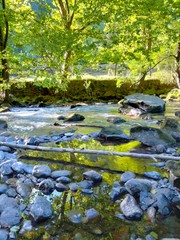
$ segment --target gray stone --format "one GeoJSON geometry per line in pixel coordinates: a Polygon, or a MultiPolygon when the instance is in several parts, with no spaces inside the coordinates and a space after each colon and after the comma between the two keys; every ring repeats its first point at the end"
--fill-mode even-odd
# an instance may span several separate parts
{"type": "Polygon", "coordinates": [[[49,177],[51,176],[51,170],[48,166],[44,165],[35,165],[32,172],[33,176],[38,177],[36,178],[46,177],[44,178],[49,177]]]}
{"type": "Polygon", "coordinates": [[[8,126],[7,122],[4,120],[0,120],[0,130],[6,129],[8,126]]]}
{"type": "Polygon", "coordinates": [[[140,192],[147,192],[153,190],[151,189],[157,186],[157,183],[156,182],[152,180],[142,179],[132,179],[128,180],[125,184],[125,186],[127,190],[130,194],[135,195],[140,194],[140,192]]]}
{"type": "Polygon", "coordinates": [[[131,106],[145,111],[143,112],[156,113],[161,113],[165,111],[165,101],[156,96],[144,94],[138,93],[134,93],[136,94],[129,95],[124,98],[123,104],[124,108],[126,106],[131,106]]]}
{"type": "Polygon", "coordinates": [[[98,140],[101,141],[118,142],[122,142],[122,143],[131,141],[132,139],[132,138],[122,131],[119,127],[115,126],[109,126],[111,127],[106,127],[102,128],[100,132],[99,133],[98,140]]]}
{"type": "Polygon", "coordinates": [[[78,185],[80,188],[87,189],[91,189],[93,186],[93,181],[84,180],[84,181],[79,182],[78,185]]]}
{"type": "Polygon", "coordinates": [[[0,223],[3,227],[10,226],[10,227],[16,225],[18,225],[20,222],[22,218],[20,210],[16,208],[11,207],[7,207],[7,209],[6,207],[2,213],[1,212],[0,219],[0,223]]]}
{"type": "Polygon", "coordinates": [[[1,175],[6,176],[12,175],[13,173],[13,171],[11,167],[13,163],[12,161],[8,160],[7,161],[2,163],[0,167],[0,169],[1,175]]]}
{"type": "Polygon", "coordinates": [[[26,165],[25,163],[20,162],[16,162],[12,164],[12,168],[15,172],[20,173],[24,173],[24,169],[26,165]]]}
{"type": "Polygon", "coordinates": [[[133,172],[127,171],[128,172],[123,172],[125,173],[121,174],[120,181],[123,183],[127,182],[127,181],[136,177],[136,176],[133,172]]]}
{"type": "Polygon", "coordinates": [[[24,199],[28,198],[30,195],[32,191],[31,186],[27,184],[19,182],[17,184],[16,190],[19,195],[24,199]]]}
{"type": "Polygon", "coordinates": [[[30,220],[25,220],[23,223],[22,227],[19,232],[21,234],[23,234],[27,232],[27,231],[31,231],[33,228],[32,224],[30,220]]]}
{"type": "Polygon", "coordinates": [[[10,197],[15,198],[17,195],[17,193],[15,189],[13,188],[9,188],[6,193],[8,197],[10,197]]]}
{"type": "Polygon", "coordinates": [[[102,176],[100,174],[93,170],[85,172],[84,171],[83,175],[86,180],[90,180],[96,183],[98,183],[102,181],[102,176]]]}
{"type": "Polygon", "coordinates": [[[85,210],[85,214],[88,220],[89,219],[93,219],[97,217],[98,215],[99,217],[99,215],[98,211],[93,208],[87,210],[85,210]]]}
{"type": "Polygon", "coordinates": [[[156,197],[157,201],[153,206],[158,208],[158,213],[163,216],[169,215],[171,213],[172,209],[169,201],[165,195],[157,192],[156,197]]]}
{"type": "Polygon", "coordinates": [[[82,194],[89,195],[93,194],[93,190],[91,189],[84,189],[84,187],[81,191],[82,194]]]}
{"type": "Polygon", "coordinates": [[[66,184],[70,183],[71,181],[72,180],[68,177],[65,177],[64,176],[57,178],[56,181],[59,182],[66,184]]]}
{"type": "Polygon", "coordinates": [[[67,188],[64,184],[60,183],[56,183],[55,185],[55,189],[59,192],[63,192],[67,190],[67,188]]]}
{"type": "Polygon", "coordinates": [[[162,177],[161,174],[155,171],[150,171],[152,172],[144,172],[144,176],[155,180],[159,180],[163,178],[162,177]]]}
{"type": "Polygon", "coordinates": [[[128,194],[122,202],[121,201],[120,208],[122,212],[125,216],[127,219],[132,220],[137,220],[141,219],[143,215],[143,211],[141,210],[133,196],[132,196],[128,194]]]}
{"type": "Polygon", "coordinates": [[[8,240],[8,235],[9,235],[8,231],[4,230],[5,229],[0,229],[0,240],[8,240]]]}
{"type": "Polygon", "coordinates": [[[119,117],[109,117],[108,116],[107,121],[114,124],[120,124],[125,122],[127,121],[119,117]]]}
{"type": "Polygon", "coordinates": [[[33,218],[35,222],[39,222],[43,221],[52,217],[53,210],[51,204],[46,198],[41,196],[37,196],[36,198],[35,196],[34,202],[30,208],[30,214],[33,218]]]}
{"type": "Polygon", "coordinates": [[[41,181],[39,185],[39,189],[43,194],[48,195],[49,195],[54,191],[55,187],[54,182],[50,179],[46,179],[42,181],[41,181]]]}
{"type": "Polygon", "coordinates": [[[1,194],[0,197],[0,213],[1,213],[7,208],[16,208],[16,210],[19,206],[17,199],[16,199],[9,197],[5,194],[1,194]]]}
{"type": "Polygon", "coordinates": [[[85,118],[83,115],[74,113],[72,114],[71,114],[65,118],[64,122],[76,122],[83,121],[85,118]]]}
{"type": "Polygon", "coordinates": [[[180,111],[176,111],[175,114],[175,116],[180,117],[180,111]]]}
{"type": "Polygon", "coordinates": [[[7,191],[7,185],[5,184],[0,184],[0,194],[6,193],[7,191]]]}
{"type": "Polygon", "coordinates": [[[126,193],[127,193],[127,192],[126,188],[120,186],[116,186],[118,187],[113,188],[111,192],[110,193],[110,198],[112,201],[116,201],[117,200],[121,197],[126,193]]]}
{"type": "Polygon", "coordinates": [[[71,174],[71,172],[67,170],[56,170],[58,171],[53,171],[51,175],[52,178],[55,179],[59,178],[60,177],[69,177],[71,174]]]}
{"type": "Polygon", "coordinates": [[[145,145],[154,147],[155,146],[159,145],[168,146],[175,145],[176,143],[175,139],[172,136],[160,129],[151,127],[143,126],[137,126],[130,129],[130,133],[131,137],[137,140],[145,145]]]}
{"type": "Polygon", "coordinates": [[[142,210],[145,210],[151,206],[156,202],[156,197],[155,199],[154,195],[149,192],[140,192],[139,203],[140,206],[142,210]]]}
{"type": "Polygon", "coordinates": [[[32,173],[34,166],[35,165],[25,164],[24,168],[24,172],[28,174],[32,174],[32,173]]]}
{"type": "Polygon", "coordinates": [[[155,208],[151,206],[151,208],[150,206],[147,210],[147,215],[153,224],[155,221],[156,213],[156,209],[155,208]]]}
{"type": "Polygon", "coordinates": [[[1,150],[0,153],[0,161],[4,160],[5,156],[4,152],[1,150]]]}
{"type": "Polygon", "coordinates": [[[77,191],[79,187],[78,184],[74,183],[70,183],[69,185],[69,189],[74,192],[76,192],[77,191]]]}

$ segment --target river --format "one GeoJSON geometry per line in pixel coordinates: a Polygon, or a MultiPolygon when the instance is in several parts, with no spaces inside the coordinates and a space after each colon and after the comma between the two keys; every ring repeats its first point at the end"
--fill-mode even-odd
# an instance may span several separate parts
{"type": "MultiPolygon", "coordinates": [[[[165,176],[167,176],[166,172],[155,167],[150,166],[151,160],[116,157],[89,156],[74,154],[73,156],[67,153],[63,154],[33,152],[21,152],[19,155],[22,161],[33,163],[40,161],[50,166],[53,170],[60,169],[67,169],[73,172],[73,180],[82,180],[82,173],[86,170],[93,168],[100,172],[103,177],[103,183],[95,188],[93,195],[85,195],[68,193],[67,195],[61,194],[51,196],[55,200],[54,205],[56,212],[54,219],[48,223],[44,228],[43,233],[39,233],[41,237],[31,238],[32,239],[88,239],[115,239],[133,239],[133,234],[144,239],[147,234],[151,234],[155,239],[170,238],[180,238],[179,225],[180,221],[178,217],[172,214],[166,218],[157,218],[156,223],[151,223],[146,216],[141,221],[133,222],[119,218],[120,211],[118,202],[112,202],[109,197],[109,193],[113,184],[120,179],[121,173],[125,171],[132,171],[139,175],[146,171],[157,170],[165,176]],[[87,223],[84,218],[80,219],[78,223],[75,223],[72,217],[83,216],[85,209],[95,208],[99,212],[100,217],[87,223]],[[42,234],[49,236],[49,238],[42,237],[42,234]],[[62,163],[61,160],[66,161],[66,165],[62,163]]],[[[58,116],[66,116],[71,113],[79,113],[85,116],[84,124],[90,124],[102,126],[108,126],[107,118],[111,116],[120,116],[127,121],[120,126],[128,133],[130,127],[137,124],[153,126],[157,126],[157,120],[165,117],[172,117],[177,119],[173,113],[179,109],[179,103],[172,102],[167,104],[165,115],[155,115],[153,120],[146,120],[126,117],[118,113],[118,104],[110,104],[98,103],[86,106],[83,106],[72,109],[68,106],[54,107],[29,107],[23,108],[13,107],[8,111],[0,114],[0,118],[8,122],[8,130],[15,136],[24,138],[31,136],[51,135],[61,133],[65,129],[54,125],[58,116]]],[[[113,151],[128,151],[139,146],[138,142],[129,143],[113,146],[103,146],[98,142],[93,140],[86,142],[74,140],[71,143],[63,142],[58,145],[61,147],[72,147],[90,149],[103,149],[113,151]]],[[[71,129],[77,133],[87,134],[93,132],[98,132],[99,128],[75,127],[71,129]]]]}

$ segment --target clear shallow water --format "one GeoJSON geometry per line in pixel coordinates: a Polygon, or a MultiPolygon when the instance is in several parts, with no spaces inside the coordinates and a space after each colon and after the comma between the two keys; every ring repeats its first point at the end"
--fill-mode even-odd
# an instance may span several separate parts
{"type": "MultiPolygon", "coordinates": [[[[128,124],[123,124],[120,126],[125,126],[127,129],[134,124],[139,123],[137,124],[156,125],[156,119],[162,118],[164,116],[160,115],[161,116],[154,115],[154,120],[146,121],[139,119],[135,119],[127,117],[118,113],[118,104],[106,104],[100,103],[98,104],[78,107],[74,109],[70,109],[70,107],[51,107],[39,108],[33,107],[21,108],[15,107],[6,112],[0,113],[0,119],[6,120],[8,123],[9,131],[11,131],[17,135],[21,136],[26,135],[41,135],[48,134],[60,131],[60,128],[54,127],[53,123],[57,121],[57,117],[61,115],[66,116],[71,113],[79,113],[85,116],[85,121],[84,119],[83,124],[93,124],[95,125],[106,126],[110,124],[106,121],[107,117],[114,116],[118,116],[124,118],[128,124]]],[[[171,103],[171,102],[167,104],[166,111],[164,115],[167,117],[177,118],[174,116],[174,112],[180,109],[180,103],[171,103]]],[[[83,133],[92,131],[92,128],[88,129],[82,128],[79,130],[75,128],[83,133]]]]}
{"type": "MultiPolygon", "coordinates": [[[[119,181],[121,172],[129,170],[141,175],[145,171],[156,170],[166,175],[165,171],[149,166],[150,160],[116,157],[96,156],[92,155],[72,154],[66,153],[66,154],[31,152],[20,152],[23,161],[34,164],[41,163],[47,164],[53,169],[69,169],[73,174],[72,178],[75,182],[83,180],[83,172],[92,168],[97,169],[102,175],[104,180],[102,184],[94,189],[94,193],[90,196],[83,195],[79,193],[75,194],[70,192],[53,196],[54,206],[56,212],[55,216],[45,227],[31,233],[25,237],[18,236],[18,239],[52,239],[50,240],[67,239],[112,239],[116,240],[121,239],[130,239],[133,233],[145,240],[145,236],[150,233],[157,233],[158,239],[165,238],[180,238],[179,227],[180,220],[175,216],[168,217],[164,219],[157,219],[155,223],[151,223],[146,215],[141,221],[135,222],[118,219],[120,212],[119,203],[115,203],[110,200],[109,195],[114,181],[119,181]],[[85,210],[94,208],[98,211],[100,216],[97,219],[87,222],[85,218],[85,210]],[[75,215],[79,216],[80,213],[83,220],[79,223],[74,223],[69,219],[75,215]],[[64,163],[59,161],[66,161],[64,163]]],[[[8,121],[9,130],[15,135],[22,137],[27,136],[57,134],[65,130],[62,128],[53,126],[53,123],[57,121],[57,117],[61,115],[66,116],[70,113],[79,113],[85,116],[85,120],[82,124],[91,124],[103,126],[110,125],[106,120],[108,116],[119,116],[127,120],[127,123],[120,125],[127,133],[131,126],[138,124],[157,126],[157,119],[163,118],[163,116],[154,115],[154,120],[145,120],[132,118],[130,119],[118,113],[118,105],[114,104],[97,104],[90,106],[84,106],[73,109],[66,107],[27,108],[12,108],[10,111],[0,114],[0,118],[8,121]]],[[[112,151],[129,151],[130,149],[138,147],[139,143],[135,142],[113,146],[102,146],[98,141],[82,142],[76,141],[68,143],[61,143],[58,147],[69,147],[91,149],[102,149],[112,151]]],[[[169,103],[166,109],[165,116],[174,118],[174,112],[179,110],[179,103],[169,103]]],[[[95,131],[98,132],[100,128],[73,127],[73,129],[84,134],[90,133],[95,131]]]]}

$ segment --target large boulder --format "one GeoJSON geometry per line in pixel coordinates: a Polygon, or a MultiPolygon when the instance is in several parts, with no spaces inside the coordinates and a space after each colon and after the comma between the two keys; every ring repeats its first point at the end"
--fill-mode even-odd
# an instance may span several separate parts
{"type": "Polygon", "coordinates": [[[153,147],[154,146],[160,145],[167,146],[171,146],[176,144],[176,142],[175,140],[172,136],[160,129],[155,128],[151,127],[143,126],[137,126],[132,128],[131,127],[130,133],[131,137],[137,140],[145,145],[153,147]]]}
{"type": "Polygon", "coordinates": [[[35,222],[40,222],[48,219],[52,217],[53,210],[51,204],[46,198],[41,196],[37,196],[34,200],[34,202],[31,207],[30,210],[30,214],[33,218],[35,222]]]}
{"type": "Polygon", "coordinates": [[[160,113],[164,112],[165,108],[165,101],[156,96],[144,94],[138,93],[130,95],[129,95],[125,97],[123,103],[122,102],[123,108],[127,108],[129,106],[135,108],[137,108],[143,111],[143,112],[154,113],[160,113]]]}
{"type": "Polygon", "coordinates": [[[120,128],[116,126],[109,126],[111,127],[106,127],[102,128],[99,134],[98,138],[100,141],[115,142],[119,142],[121,143],[128,142],[133,139],[132,138],[122,131],[121,128],[120,128]]]}

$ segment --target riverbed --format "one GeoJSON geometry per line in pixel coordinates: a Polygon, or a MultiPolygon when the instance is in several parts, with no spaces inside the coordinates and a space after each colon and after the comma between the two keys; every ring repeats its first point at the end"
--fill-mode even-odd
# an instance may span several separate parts
{"type": "MultiPolygon", "coordinates": [[[[18,153],[22,161],[34,164],[38,162],[44,163],[50,166],[52,170],[63,169],[70,170],[73,174],[73,180],[82,180],[84,170],[94,169],[101,173],[103,177],[103,183],[95,188],[93,195],[88,195],[74,194],[69,191],[67,195],[54,193],[50,198],[56,199],[54,203],[56,210],[56,214],[54,218],[45,225],[40,237],[32,238],[35,239],[123,239],[137,239],[132,236],[141,237],[143,240],[147,234],[151,234],[155,239],[170,238],[180,238],[179,227],[179,218],[173,214],[165,218],[158,218],[155,223],[151,223],[146,216],[140,221],[131,222],[133,221],[124,220],[120,218],[119,202],[112,202],[109,197],[109,193],[115,181],[119,181],[121,173],[127,171],[131,171],[140,176],[146,171],[157,171],[167,178],[166,171],[150,165],[153,160],[139,159],[135,159],[128,157],[91,156],[80,154],[69,155],[69,153],[59,154],[22,151],[18,153]],[[96,208],[100,215],[97,219],[87,222],[83,216],[86,209],[96,208]],[[81,216],[83,218],[75,221],[71,218],[81,216]]],[[[66,116],[70,113],[79,113],[86,117],[82,124],[102,126],[108,126],[107,118],[111,116],[118,116],[123,118],[127,121],[120,126],[128,134],[130,127],[138,124],[158,127],[158,120],[165,118],[163,116],[176,118],[174,112],[179,110],[179,103],[167,103],[165,115],[154,115],[152,120],[145,120],[133,117],[126,117],[118,113],[118,104],[112,104],[96,103],[86,106],[82,106],[72,109],[68,106],[52,107],[38,108],[40,107],[12,108],[8,111],[0,114],[2,119],[8,122],[8,130],[12,135],[24,138],[30,136],[55,135],[65,131],[65,127],[53,126],[59,116],[66,116]]],[[[101,149],[120,152],[129,151],[140,146],[138,142],[133,142],[117,145],[103,145],[95,140],[85,141],[75,140],[71,142],[63,142],[59,143],[58,147],[68,147],[84,149],[101,149]]],[[[97,127],[76,127],[69,127],[69,131],[78,133],[87,134],[97,132],[101,129],[97,127]]],[[[18,239],[22,239],[19,235],[18,239]]]]}

